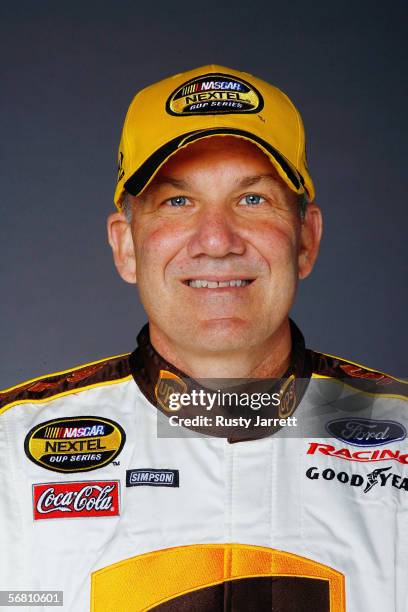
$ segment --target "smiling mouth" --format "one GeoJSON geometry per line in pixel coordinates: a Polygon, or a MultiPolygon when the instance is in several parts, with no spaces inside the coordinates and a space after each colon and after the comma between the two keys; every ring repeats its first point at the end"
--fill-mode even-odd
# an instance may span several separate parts
{"type": "Polygon", "coordinates": [[[254,279],[238,279],[217,281],[204,279],[195,279],[186,281],[184,283],[193,288],[201,288],[214,289],[230,287],[244,287],[252,283],[254,279]]]}

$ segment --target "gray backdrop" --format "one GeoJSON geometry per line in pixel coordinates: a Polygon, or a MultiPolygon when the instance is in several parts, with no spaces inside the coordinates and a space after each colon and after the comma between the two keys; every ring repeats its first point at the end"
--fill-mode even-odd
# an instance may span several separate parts
{"type": "Polygon", "coordinates": [[[407,3],[403,0],[384,3],[371,2],[277,1],[174,3],[167,2],[19,0],[16,5],[1,3],[2,108],[1,113],[2,179],[1,222],[1,355],[0,386],[10,386],[24,379],[133,349],[137,332],[145,318],[134,288],[123,283],[115,273],[105,235],[105,218],[112,208],[117,146],[125,111],[136,90],[167,75],[210,62],[236,67],[253,73],[279,86],[295,100],[303,115],[307,130],[309,162],[325,217],[325,235],[318,264],[312,277],[302,284],[293,316],[304,332],[309,345],[402,376],[406,376],[405,341],[407,215],[406,210],[407,3]]]}

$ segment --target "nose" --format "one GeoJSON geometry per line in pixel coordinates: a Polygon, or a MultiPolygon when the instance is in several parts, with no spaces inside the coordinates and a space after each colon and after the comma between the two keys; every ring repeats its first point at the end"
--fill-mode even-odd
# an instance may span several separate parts
{"type": "Polygon", "coordinates": [[[192,257],[203,255],[215,258],[220,258],[232,254],[242,255],[245,251],[245,241],[240,235],[238,229],[234,224],[234,221],[225,210],[217,210],[213,209],[201,214],[196,220],[197,225],[195,231],[188,244],[188,254],[192,257]]]}

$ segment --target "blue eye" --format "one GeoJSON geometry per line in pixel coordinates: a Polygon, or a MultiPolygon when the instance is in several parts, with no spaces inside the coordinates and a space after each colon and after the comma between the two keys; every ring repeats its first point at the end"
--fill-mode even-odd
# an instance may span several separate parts
{"type": "Polygon", "coordinates": [[[183,196],[175,196],[177,197],[170,198],[168,201],[171,206],[176,207],[180,207],[185,206],[186,202],[187,202],[187,198],[183,196]]]}
{"type": "Polygon", "coordinates": [[[262,203],[263,203],[264,199],[262,196],[254,194],[249,194],[245,196],[244,196],[241,201],[244,201],[245,204],[251,206],[258,205],[262,203]]]}

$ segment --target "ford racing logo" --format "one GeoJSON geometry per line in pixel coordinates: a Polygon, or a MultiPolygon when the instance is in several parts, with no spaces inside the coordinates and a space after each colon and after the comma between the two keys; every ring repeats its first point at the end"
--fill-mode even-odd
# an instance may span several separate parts
{"type": "Polygon", "coordinates": [[[407,434],[405,427],[401,424],[394,421],[386,420],[379,420],[349,417],[333,420],[326,424],[326,428],[330,435],[342,441],[355,446],[366,447],[378,446],[405,439],[407,434]]]}

